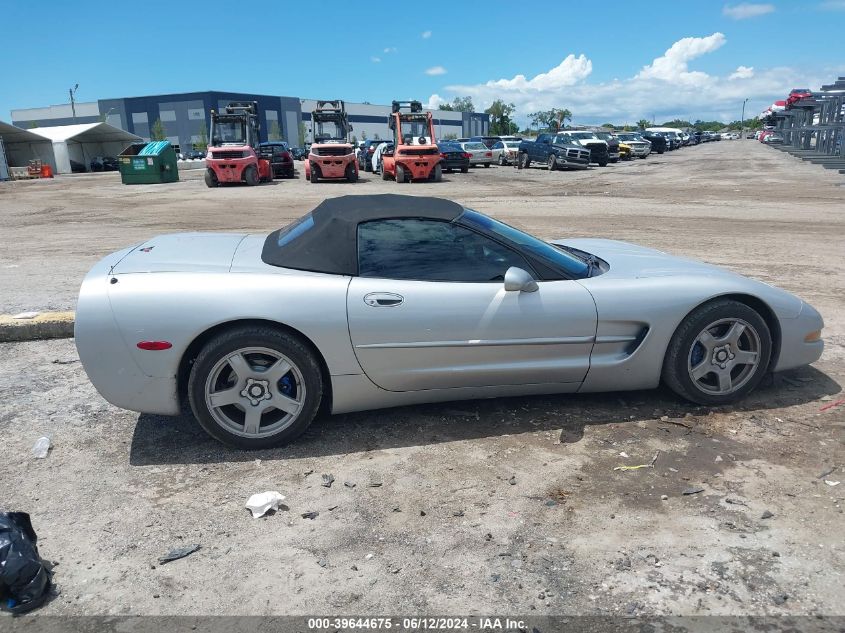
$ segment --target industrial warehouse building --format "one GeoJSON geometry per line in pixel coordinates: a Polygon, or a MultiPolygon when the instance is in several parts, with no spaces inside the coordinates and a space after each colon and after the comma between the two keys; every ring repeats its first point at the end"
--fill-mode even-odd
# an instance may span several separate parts
{"type": "MultiPolygon", "coordinates": [[[[39,127],[103,122],[149,141],[153,128],[159,120],[166,138],[181,151],[187,151],[207,138],[210,110],[220,110],[232,101],[254,101],[258,103],[262,140],[285,140],[293,147],[311,141],[310,114],[316,104],[315,100],[289,97],[212,91],[106,99],[90,102],[36,108],[12,110],[12,123],[18,127],[35,131],[39,127]]],[[[346,106],[355,139],[362,140],[368,138],[387,138],[391,136],[387,123],[391,106],[347,102],[346,106]]],[[[438,138],[454,138],[486,134],[489,129],[489,115],[482,113],[469,113],[437,110],[432,112],[438,138]]],[[[331,94],[326,98],[337,98],[331,94]]]]}

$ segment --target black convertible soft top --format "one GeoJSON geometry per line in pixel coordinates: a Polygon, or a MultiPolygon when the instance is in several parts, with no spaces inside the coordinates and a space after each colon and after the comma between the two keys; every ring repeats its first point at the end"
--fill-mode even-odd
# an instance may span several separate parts
{"type": "Polygon", "coordinates": [[[351,195],[327,199],[309,213],[290,225],[269,234],[265,241],[261,257],[263,262],[273,266],[333,274],[358,275],[357,236],[358,223],[381,219],[420,218],[452,221],[463,213],[464,208],[456,203],[442,198],[384,194],[380,195],[351,195]]]}

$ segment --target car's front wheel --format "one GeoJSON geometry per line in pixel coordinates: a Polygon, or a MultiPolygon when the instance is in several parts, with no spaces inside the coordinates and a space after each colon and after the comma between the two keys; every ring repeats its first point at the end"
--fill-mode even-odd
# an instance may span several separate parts
{"type": "Polygon", "coordinates": [[[501,166],[505,166],[505,162],[504,155],[500,153],[498,157],[498,165],[501,166]]]}
{"type": "Polygon", "coordinates": [[[522,153],[519,157],[519,169],[527,169],[530,164],[530,159],[527,153],[522,153]]]}
{"type": "Polygon", "coordinates": [[[304,432],[317,413],[323,393],[321,372],[315,357],[300,340],[279,330],[265,327],[244,327],[230,330],[220,334],[207,343],[194,362],[188,384],[189,399],[194,415],[207,433],[227,445],[244,449],[257,449],[273,447],[288,442],[304,432]]]}
{"type": "Polygon", "coordinates": [[[699,307],[686,317],[673,335],[664,360],[663,373],[664,382],[679,395],[695,403],[706,405],[721,405],[740,400],[757,386],[767,370],[771,356],[772,342],[770,330],[761,315],[748,305],[733,300],[723,299],[710,302],[699,307]]]}

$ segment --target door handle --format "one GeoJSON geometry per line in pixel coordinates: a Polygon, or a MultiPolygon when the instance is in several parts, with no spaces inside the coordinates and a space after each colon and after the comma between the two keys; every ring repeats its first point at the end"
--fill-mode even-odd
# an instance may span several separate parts
{"type": "Polygon", "coordinates": [[[393,293],[370,293],[364,296],[364,301],[368,306],[375,307],[394,307],[400,305],[405,301],[403,296],[393,293]]]}

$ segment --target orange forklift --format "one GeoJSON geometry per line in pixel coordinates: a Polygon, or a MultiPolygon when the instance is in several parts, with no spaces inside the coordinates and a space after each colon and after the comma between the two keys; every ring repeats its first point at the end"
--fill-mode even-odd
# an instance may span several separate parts
{"type": "Polygon", "coordinates": [[[438,182],[442,180],[441,155],[436,143],[432,116],[430,112],[423,112],[421,101],[393,101],[391,114],[388,119],[388,124],[393,133],[393,148],[382,154],[382,179],[387,180],[393,178],[398,183],[425,180],[438,182]]]}
{"type": "Polygon", "coordinates": [[[257,153],[260,129],[257,102],[233,102],[226,106],[223,112],[211,111],[211,140],[206,158],[206,167],[205,182],[208,187],[216,187],[222,183],[245,183],[250,186],[274,180],[270,157],[257,153]]]}

